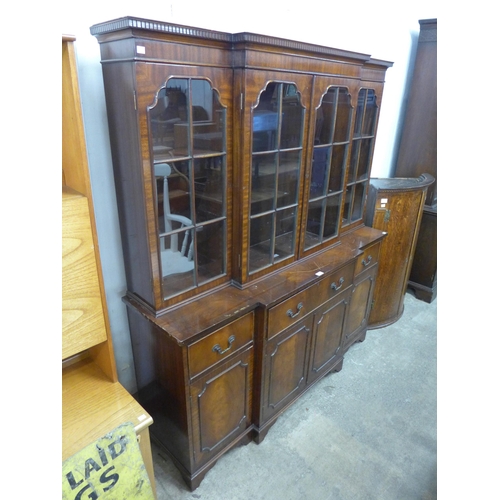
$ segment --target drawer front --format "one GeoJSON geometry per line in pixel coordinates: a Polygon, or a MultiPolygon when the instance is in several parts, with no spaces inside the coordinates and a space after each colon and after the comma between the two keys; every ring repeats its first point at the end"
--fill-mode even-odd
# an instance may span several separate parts
{"type": "Polygon", "coordinates": [[[348,288],[353,283],[355,263],[351,261],[351,263],[343,267],[327,277],[323,278],[319,283],[319,291],[318,295],[321,299],[321,300],[318,306],[322,304],[348,288]]]}
{"type": "Polygon", "coordinates": [[[362,255],[357,258],[355,272],[355,276],[357,276],[366,269],[367,269],[374,265],[378,262],[380,249],[380,243],[378,243],[369,247],[364,250],[362,255]]]}
{"type": "Polygon", "coordinates": [[[187,347],[188,355],[188,365],[190,378],[195,377],[207,369],[226,359],[239,349],[252,341],[253,337],[254,323],[254,314],[253,312],[244,316],[207,336],[191,345],[187,347]]]}
{"type": "Polygon", "coordinates": [[[268,337],[269,339],[298,321],[302,319],[308,314],[328,300],[347,288],[351,285],[353,281],[354,263],[352,263],[323,278],[315,284],[302,291],[270,309],[268,316],[268,337]]]}

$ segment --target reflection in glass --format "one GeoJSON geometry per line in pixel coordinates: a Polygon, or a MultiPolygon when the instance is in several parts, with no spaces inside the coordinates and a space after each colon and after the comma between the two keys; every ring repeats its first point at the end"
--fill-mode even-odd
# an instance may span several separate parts
{"type": "Polygon", "coordinates": [[[301,103],[301,97],[295,84],[270,81],[259,96],[257,106],[253,109],[252,150],[252,159],[249,255],[248,271],[252,273],[286,258],[294,255],[296,229],[298,218],[298,196],[302,155],[302,146],[304,115],[304,107],[301,103]]]}
{"type": "Polygon", "coordinates": [[[340,87],[329,87],[323,96],[320,106],[316,110],[313,157],[311,168],[308,211],[306,225],[305,249],[311,248],[338,235],[340,220],[340,202],[343,189],[352,113],[351,98],[346,88],[340,87]]]}
{"type": "Polygon", "coordinates": [[[169,298],[226,273],[227,224],[226,213],[226,110],[220,102],[218,94],[206,79],[172,78],[158,91],[153,104],[148,110],[149,126],[152,148],[152,160],[156,184],[156,203],[160,248],[160,263],[164,297],[169,298]]]}

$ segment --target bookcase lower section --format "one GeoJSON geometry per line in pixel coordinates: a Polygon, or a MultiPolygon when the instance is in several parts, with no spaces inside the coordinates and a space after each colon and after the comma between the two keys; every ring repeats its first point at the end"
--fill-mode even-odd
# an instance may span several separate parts
{"type": "Polygon", "coordinates": [[[136,398],[152,417],[151,436],[170,456],[190,489],[194,490],[221,456],[233,447],[253,440],[260,444],[278,418],[300,397],[328,374],[341,370],[345,353],[355,342],[364,341],[378,266],[379,245],[384,233],[367,228],[344,239],[343,245],[295,265],[244,290],[230,286],[185,304],[157,318],[132,297],[125,298],[131,331],[138,389],[136,398]],[[311,279],[303,280],[304,275],[313,275],[311,279]],[[193,330],[186,332],[187,324],[193,330]]]}

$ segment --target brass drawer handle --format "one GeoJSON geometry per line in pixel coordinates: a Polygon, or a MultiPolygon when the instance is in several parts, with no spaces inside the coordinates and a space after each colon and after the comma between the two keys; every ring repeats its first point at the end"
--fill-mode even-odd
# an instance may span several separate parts
{"type": "Polygon", "coordinates": [[[297,312],[295,313],[290,309],[288,310],[286,314],[291,318],[295,318],[296,316],[300,314],[300,310],[303,308],[303,304],[301,301],[297,306],[297,312]]]}
{"type": "Polygon", "coordinates": [[[342,276],[339,280],[338,284],[334,282],[334,283],[331,284],[331,289],[336,291],[340,289],[345,280],[344,279],[342,276]]]}
{"type": "Polygon", "coordinates": [[[369,265],[372,259],[372,257],[370,254],[367,259],[368,260],[363,259],[362,262],[363,266],[365,266],[365,267],[369,265]]]}
{"type": "Polygon", "coordinates": [[[232,348],[232,344],[235,340],[235,336],[233,335],[231,335],[228,340],[228,346],[226,349],[222,350],[219,344],[214,345],[212,349],[213,352],[216,352],[221,355],[225,353],[232,348]]]}

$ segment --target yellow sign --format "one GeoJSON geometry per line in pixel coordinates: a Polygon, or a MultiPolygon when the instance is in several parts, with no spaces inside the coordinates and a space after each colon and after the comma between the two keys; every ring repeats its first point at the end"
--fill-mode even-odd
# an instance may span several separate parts
{"type": "Polygon", "coordinates": [[[63,463],[62,474],[62,500],[94,500],[98,499],[115,500],[129,499],[140,500],[152,500],[154,497],[149,479],[140,451],[135,431],[132,423],[127,423],[118,427],[68,459],[63,463]]]}

